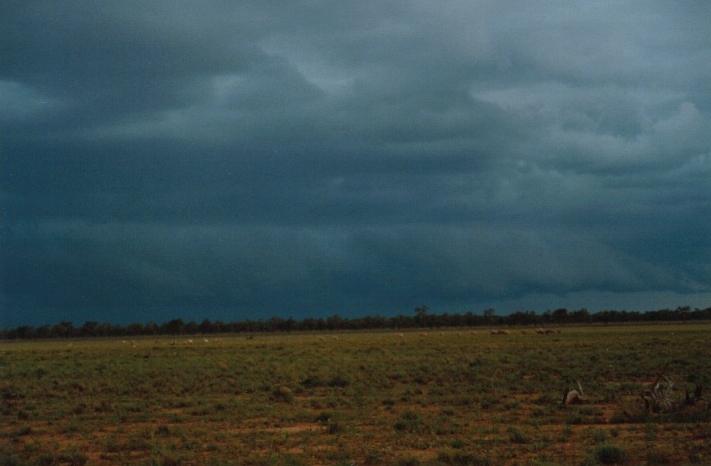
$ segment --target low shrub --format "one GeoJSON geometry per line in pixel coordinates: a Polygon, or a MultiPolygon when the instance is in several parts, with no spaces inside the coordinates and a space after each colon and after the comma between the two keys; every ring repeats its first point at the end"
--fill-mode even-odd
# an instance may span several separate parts
{"type": "Polygon", "coordinates": [[[617,446],[613,445],[603,445],[595,450],[595,457],[598,462],[602,464],[608,465],[623,464],[627,461],[628,456],[626,452],[621,448],[617,446]]]}

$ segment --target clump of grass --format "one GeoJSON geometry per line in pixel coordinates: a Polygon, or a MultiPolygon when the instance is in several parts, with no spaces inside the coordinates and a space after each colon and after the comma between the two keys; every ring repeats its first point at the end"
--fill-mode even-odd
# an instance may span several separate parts
{"type": "Polygon", "coordinates": [[[316,375],[312,375],[314,376],[309,376],[300,382],[301,385],[305,388],[312,388],[321,387],[325,385],[325,383],[316,375]]]}
{"type": "Polygon", "coordinates": [[[329,422],[333,415],[331,412],[327,411],[323,411],[315,418],[315,422],[321,423],[325,423],[329,422]]]}
{"type": "Polygon", "coordinates": [[[400,418],[394,425],[395,430],[403,432],[419,432],[422,426],[420,416],[416,412],[412,411],[405,411],[400,417],[400,418]]]}
{"type": "Polygon", "coordinates": [[[347,387],[350,383],[350,381],[341,375],[337,375],[333,377],[328,381],[328,386],[333,388],[337,387],[342,388],[347,387]]]}
{"type": "Polygon", "coordinates": [[[651,451],[647,453],[647,460],[648,464],[653,465],[668,465],[675,464],[669,453],[665,451],[651,451]]]}
{"type": "Polygon", "coordinates": [[[18,437],[23,436],[27,436],[31,434],[32,432],[32,428],[29,426],[25,426],[23,427],[22,427],[17,431],[15,435],[18,437]]]}
{"type": "Polygon", "coordinates": [[[419,466],[421,463],[419,459],[413,457],[409,457],[411,458],[402,459],[396,464],[399,466],[419,466]]]}
{"type": "Polygon", "coordinates": [[[595,459],[601,464],[607,465],[624,464],[628,458],[626,451],[620,447],[608,444],[598,447],[595,451],[595,459]]]}
{"type": "Polygon", "coordinates": [[[382,463],[382,459],[380,453],[376,451],[372,450],[367,453],[365,457],[364,464],[371,465],[375,465],[380,464],[382,463]]]}
{"type": "Polygon", "coordinates": [[[182,464],[182,462],[180,458],[174,454],[170,453],[165,453],[159,460],[157,464],[161,466],[178,466],[182,464]]]}
{"type": "Polygon", "coordinates": [[[343,432],[343,428],[339,422],[333,420],[329,420],[327,423],[326,428],[326,432],[333,435],[338,434],[343,432]]]}
{"type": "Polygon", "coordinates": [[[507,428],[507,432],[509,435],[509,440],[514,443],[521,444],[529,443],[529,439],[526,433],[521,429],[515,426],[510,426],[507,428]]]}
{"type": "Polygon", "coordinates": [[[276,401],[288,403],[292,403],[294,400],[294,396],[293,391],[289,388],[285,386],[280,386],[272,391],[271,398],[274,401],[276,401]]]}
{"type": "Polygon", "coordinates": [[[453,452],[440,452],[437,457],[437,462],[445,465],[468,466],[490,466],[491,464],[488,458],[469,453],[453,452]]]}
{"type": "Polygon", "coordinates": [[[598,444],[602,444],[607,441],[609,436],[607,431],[604,429],[590,427],[582,431],[582,437],[590,439],[592,443],[598,444]]]}
{"type": "Polygon", "coordinates": [[[61,453],[57,459],[60,464],[67,464],[71,466],[82,466],[87,464],[88,458],[82,453],[74,449],[71,449],[61,453]]]}

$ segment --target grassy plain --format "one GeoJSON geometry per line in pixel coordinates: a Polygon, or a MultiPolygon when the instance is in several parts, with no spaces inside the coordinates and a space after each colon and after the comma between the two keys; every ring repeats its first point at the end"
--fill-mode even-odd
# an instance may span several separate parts
{"type": "Polygon", "coordinates": [[[686,325],[567,327],[560,333],[545,335],[513,328],[508,335],[493,335],[479,328],[475,335],[469,329],[403,333],[389,332],[236,336],[139,339],[133,343],[114,339],[40,342],[0,342],[0,465],[24,464],[287,465],[476,465],[711,464],[711,412],[706,401],[675,414],[645,415],[639,395],[668,363],[667,376],[676,382],[675,393],[683,400],[685,388],[711,384],[711,324],[686,325]],[[587,396],[585,404],[562,407],[559,402],[565,386],[572,388],[579,379],[587,396]]]}

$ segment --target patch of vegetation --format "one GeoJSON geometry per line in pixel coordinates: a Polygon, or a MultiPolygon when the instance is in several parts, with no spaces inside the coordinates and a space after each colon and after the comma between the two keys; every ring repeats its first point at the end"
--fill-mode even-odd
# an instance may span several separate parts
{"type": "Polygon", "coordinates": [[[709,324],[686,325],[571,327],[553,335],[537,335],[535,331],[497,335],[465,329],[420,332],[365,332],[258,334],[212,338],[156,338],[136,339],[134,344],[114,339],[1,342],[2,374],[0,381],[0,464],[231,464],[235,458],[252,465],[321,464],[419,464],[423,466],[509,464],[705,464],[711,420],[706,395],[693,406],[684,405],[685,391],[708,382],[711,361],[690,355],[687,348],[708,346],[709,324]],[[668,376],[678,383],[670,398],[681,403],[670,413],[646,413],[640,395],[669,363],[668,376]],[[586,394],[583,404],[561,406],[563,389],[576,387],[579,379],[586,394]]]}
{"type": "Polygon", "coordinates": [[[614,445],[604,445],[599,447],[595,451],[595,458],[600,464],[607,465],[618,465],[625,464],[628,458],[627,452],[621,447],[614,445]]]}

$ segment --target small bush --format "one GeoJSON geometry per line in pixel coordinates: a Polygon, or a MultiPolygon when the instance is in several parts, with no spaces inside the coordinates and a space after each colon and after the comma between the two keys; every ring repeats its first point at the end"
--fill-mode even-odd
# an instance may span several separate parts
{"type": "Polygon", "coordinates": [[[380,454],[376,451],[370,451],[366,454],[364,464],[372,465],[381,464],[382,460],[380,454]]]}
{"type": "Polygon", "coordinates": [[[452,441],[451,446],[451,447],[456,449],[460,449],[464,448],[465,444],[463,440],[461,439],[456,439],[452,441]]]}
{"type": "Polygon", "coordinates": [[[653,465],[670,465],[675,463],[670,456],[668,452],[662,451],[652,451],[647,453],[647,460],[648,464],[653,465]]]}
{"type": "Polygon", "coordinates": [[[440,452],[437,457],[437,461],[446,465],[465,466],[490,466],[491,462],[486,458],[472,454],[455,452],[456,453],[440,452]]]}
{"type": "Polygon", "coordinates": [[[277,401],[288,403],[292,403],[294,400],[294,396],[292,391],[289,387],[282,386],[272,391],[272,397],[271,395],[272,400],[277,401]]]}
{"type": "Polygon", "coordinates": [[[394,425],[395,430],[403,432],[419,432],[421,427],[421,418],[416,412],[412,411],[406,411],[400,416],[400,420],[397,421],[394,425]]]}
{"type": "Polygon", "coordinates": [[[325,384],[318,376],[314,375],[315,376],[308,376],[307,378],[300,382],[301,385],[306,388],[312,388],[321,387],[325,385],[325,384]]]}
{"type": "Polygon", "coordinates": [[[607,465],[622,464],[626,462],[628,454],[621,448],[617,446],[613,445],[605,445],[600,447],[595,450],[595,457],[599,463],[607,465]]]}
{"type": "Polygon", "coordinates": [[[164,466],[180,466],[182,462],[180,458],[176,456],[168,454],[167,454],[162,457],[158,463],[159,465],[164,466]]]}
{"type": "Polygon", "coordinates": [[[514,443],[521,444],[528,443],[529,439],[525,432],[519,428],[514,426],[510,426],[507,430],[509,436],[509,440],[514,443]]]}
{"type": "Polygon", "coordinates": [[[335,388],[337,387],[342,388],[346,387],[350,384],[349,380],[340,375],[335,376],[329,380],[328,385],[330,387],[335,388]]]}
{"type": "Polygon", "coordinates": [[[332,413],[327,411],[323,411],[315,418],[315,422],[322,423],[326,423],[330,421],[333,416],[333,414],[332,413]]]}
{"type": "Polygon", "coordinates": [[[403,459],[398,462],[398,466],[418,466],[422,463],[416,458],[406,458],[408,459],[403,459]]]}
{"type": "Polygon", "coordinates": [[[23,427],[22,427],[17,431],[16,436],[27,436],[31,434],[32,432],[32,430],[30,426],[25,426],[23,427]]]}
{"type": "Polygon", "coordinates": [[[336,421],[328,421],[327,425],[326,426],[326,432],[329,434],[337,434],[342,432],[343,430],[342,426],[336,421]]]}
{"type": "Polygon", "coordinates": [[[74,450],[70,450],[63,453],[59,455],[58,459],[59,463],[68,465],[73,466],[82,466],[87,463],[88,459],[85,455],[79,452],[74,450]]]}

